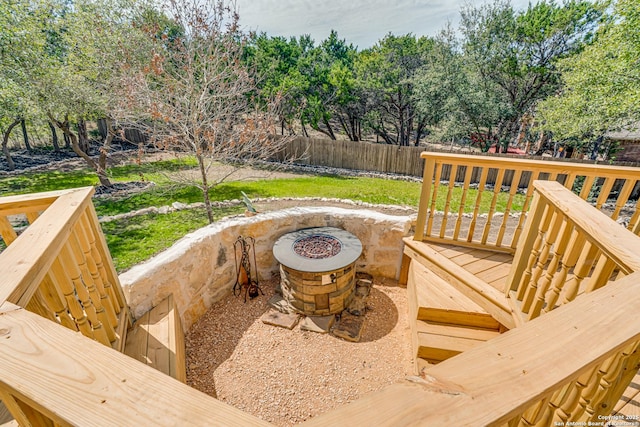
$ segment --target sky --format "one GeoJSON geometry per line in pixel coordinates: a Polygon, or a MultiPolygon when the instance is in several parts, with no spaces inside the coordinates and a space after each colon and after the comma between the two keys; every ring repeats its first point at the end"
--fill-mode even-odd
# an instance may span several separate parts
{"type": "MultiPolygon", "coordinates": [[[[392,1],[372,0],[235,0],[240,17],[240,23],[243,29],[249,31],[265,32],[270,36],[299,36],[308,33],[318,43],[327,38],[332,28],[338,32],[338,36],[361,49],[369,48],[390,32],[396,35],[411,33],[417,36],[435,36],[450,21],[454,27],[458,27],[460,7],[467,3],[480,6],[484,1],[456,0],[396,0],[392,1]]],[[[512,4],[515,9],[525,9],[530,0],[512,0],[512,4]]]]}

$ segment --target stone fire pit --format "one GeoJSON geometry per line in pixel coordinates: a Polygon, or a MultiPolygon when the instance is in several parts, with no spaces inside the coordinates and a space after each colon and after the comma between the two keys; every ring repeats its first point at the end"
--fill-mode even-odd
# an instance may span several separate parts
{"type": "Polygon", "coordinates": [[[355,263],[362,252],[362,244],[356,236],[344,230],[333,227],[317,227],[299,230],[284,235],[277,240],[273,248],[273,253],[280,266],[282,296],[299,313],[312,316],[321,316],[339,313],[346,309],[353,297],[355,285],[355,263]]]}

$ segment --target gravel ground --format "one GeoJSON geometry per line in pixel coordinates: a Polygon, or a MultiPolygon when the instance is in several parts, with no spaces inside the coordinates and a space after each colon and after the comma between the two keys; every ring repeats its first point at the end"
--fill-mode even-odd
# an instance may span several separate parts
{"type": "Polygon", "coordinates": [[[399,381],[412,373],[409,328],[407,318],[406,290],[393,281],[376,278],[367,305],[371,308],[367,313],[361,340],[357,343],[345,341],[328,334],[301,331],[299,325],[290,330],[261,323],[260,316],[268,310],[267,300],[273,295],[278,278],[260,283],[266,295],[243,303],[243,298],[230,295],[212,306],[186,334],[187,384],[255,416],[279,426],[291,426],[359,398],[365,394],[399,381]]]}

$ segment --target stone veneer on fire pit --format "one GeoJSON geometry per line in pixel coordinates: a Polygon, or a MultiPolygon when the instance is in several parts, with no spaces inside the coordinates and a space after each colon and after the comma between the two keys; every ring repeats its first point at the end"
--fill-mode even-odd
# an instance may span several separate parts
{"type": "Polygon", "coordinates": [[[358,238],[345,230],[333,227],[313,227],[285,234],[276,241],[273,250],[274,256],[280,264],[281,287],[283,297],[295,309],[302,314],[319,316],[339,313],[346,309],[353,297],[355,282],[355,263],[362,253],[362,245],[358,238]]]}

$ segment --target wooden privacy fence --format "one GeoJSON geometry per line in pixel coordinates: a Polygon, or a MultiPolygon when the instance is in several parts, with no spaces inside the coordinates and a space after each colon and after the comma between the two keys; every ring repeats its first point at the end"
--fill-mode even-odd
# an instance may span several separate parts
{"type": "MultiPolygon", "coordinates": [[[[292,158],[295,163],[321,166],[399,174],[419,177],[423,177],[423,158],[419,157],[426,147],[401,146],[361,141],[358,142],[317,138],[308,138],[299,136],[290,140],[285,146],[284,150],[278,154],[274,160],[281,161],[292,158]]],[[[536,161],[541,164],[550,164],[549,169],[563,169],[566,165],[577,164],[587,168],[594,166],[593,161],[574,159],[526,156],[515,156],[507,154],[481,153],[463,154],[467,159],[467,164],[474,166],[476,162],[481,163],[487,158],[499,161],[507,161],[511,159],[536,161]]],[[[472,169],[469,182],[478,184],[482,175],[482,169],[472,169]]],[[[503,185],[509,186],[514,176],[514,171],[507,170],[501,178],[503,185]]],[[[498,170],[490,170],[486,177],[486,184],[493,185],[498,177],[498,170]]],[[[429,148],[428,152],[435,154],[456,155],[450,150],[444,149],[440,150],[429,148]]],[[[525,187],[530,178],[526,172],[519,179],[519,187],[525,187]]],[[[456,182],[463,182],[465,170],[457,170],[455,178],[456,182]]],[[[637,163],[622,162],[615,167],[637,167],[637,163]]],[[[442,176],[449,177],[449,165],[445,163],[442,176]]],[[[633,191],[635,199],[640,192],[640,184],[633,191]]],[[[614,185],[613,189],[618,190],[618,186],[614,185]]]]}
{"type": "Polygon", "coordinates": [[[287,144],[283,151],[278,154],[275,160],[280,161],[293,158],[295,163],[358,170],[362,170],[416,176],[422,176],[423,160],[419,157],[424,148],[381,144],[359,141],[359,142],[296,137],[287,144]]]}
{"type": "MultiPolygon", "coordinates": [[[[422,191],[420,199],[415,238],[420,241],[426,240],[491,248],[513,253],[524,226],[526,214],[529,208],[534,188],[532,184],[534,180],[544,180],[557,181],[578,194],[583,199],[592,201],[597,209],[605,208],[610,218],[617,219],[631,196],[633,191],[640,183],[640,168],[599,165],[551,162],[512,158],[494,158],[445,153],[425,152],[421,154],[425,160],[422,191]],[[509,238],[505,232],[509,229],[515,230],[509,238]],[[494,175],[494,185],[489,182],[489,175],[494,175]],[[477,182],[472,181],[474,176],[480,177],[477,182]]],[[[633,208],[634,213],[629,219],[629,228],[638,232],[639,210],[640,199],[633,208]]]]}

